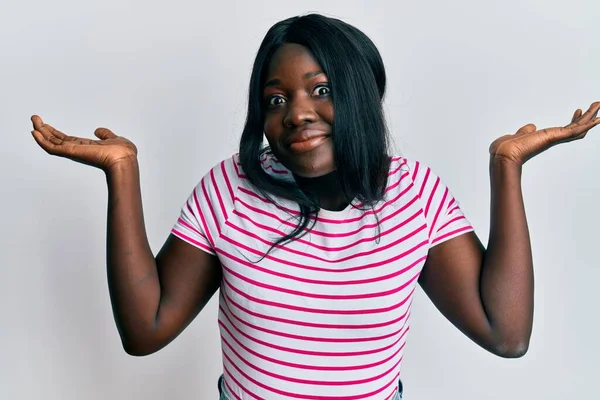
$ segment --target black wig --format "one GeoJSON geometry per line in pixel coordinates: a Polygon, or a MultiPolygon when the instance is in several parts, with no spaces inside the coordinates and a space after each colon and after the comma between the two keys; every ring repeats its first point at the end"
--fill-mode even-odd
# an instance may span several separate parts
{"type": "Polygon", "coordinates": [[[315,14],[289,18],[279,22],[270,28],[262,42],[255,59],[249,87],[248,114],[240,142],[239,154],[241,166],[250,183],[265,197],[274,202],[276,197],[292,200],[299,205],[300,213],[297,225],[293,231],[275,241],[272,247],[300,236],[309,231],[311,216],[318,216],[319,200],[302,191],[295,183],[276,179],[263,170],[260,161],[262,155],[270,151],[270,147],[263,145],[264,107],[262,92],[270,62],[277,49],[283,44],[294,43],[306,47],[312,54],[327,76],[330,84],[334,113],[332,128],[334,160],[340,185],[348,203],[356,198],[365,207],[372,208],[383,197],[389,164],[388,144],[389,138],[382,107],[386,84],[386,76],[382,59],[374,43],[358,29],[340,20],[315,14]]]}

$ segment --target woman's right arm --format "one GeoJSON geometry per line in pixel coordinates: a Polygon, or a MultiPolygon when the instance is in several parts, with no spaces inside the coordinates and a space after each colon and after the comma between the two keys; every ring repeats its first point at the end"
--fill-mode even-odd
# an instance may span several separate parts
{"type": "Polygon", "coordinates": [[[171,234],[155,259],[147,239],[143,216],[138,165],[135,160],[117,164],[107,172],[108,195],[107,246],[107,271],[109,288],[114,317],[126,352],[133,355],[145,355],[155,352],[170,342],[193,320],[219,287],[221,270],[218,258],[188,244],[171,234]]]}
{"type": "Polygon", "coordinates": [[[217,258],[171,235],[155,258],[149,246],[144,223],[136,147],[126,139],[115,135],[107,129],[97,129],[96,135],[100,140],[83,139],[65,135],[44,123],[35,115],[32,119],[34,126],[33,136],[40,146],[50,154],[68,158],[78,162],[100,168],[105,172],[108,186],[107,253],[107,272],[110,295],[115,321],[125,350],[128,354],[141,356],[155,352],[169,343],[193,320],[219,287],[221,278],[221,268],[217,258]]]}

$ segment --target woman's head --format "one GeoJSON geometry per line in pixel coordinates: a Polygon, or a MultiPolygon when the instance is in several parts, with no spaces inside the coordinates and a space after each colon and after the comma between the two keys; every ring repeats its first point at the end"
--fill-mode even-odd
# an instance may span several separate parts
{"type": "MultiPolygon", "coordinates": [[[[257,155],[256,148],[262,149],[264,133],[274,153],[286,167],[296,174],[304,176],[318,176],[336,169],[354,174],[364,166],[374,167],[367,154],[387,154],[387,136],[381,103],[385,94],[386,80],[385,71],[381,57],[373,42],[361,31],[342,21],[316,14],[311,14],[280,21],[268,31],[259,49],[252,72],[249,93],[248,115],[241,141],[240,152],[241,156],[253,145],[252,158],[257,155]],[[314,97],[307,97],[309,86],[314,83],[324,85],[317,88],[321,100],[326,98],[333,108],[329,123],[331,145],[327,144],[327,149],[317,149],[300,154],[282,151],[288,148],[273,140],[275,132],[280,138],[303,129],[312,129],[312,118],[319,118],[318,110],[311,114],[312,107],[322,108],[323,101],[303,101],[314,97]],[[305,81],[304,91],[290,79],[283,80],[281,75],[286,73],[288,79],[303,71],[323,73],[305,81]],[[304,67],[290,60],[289,55],[300,61],[312,58],[312,63],[304,63],[304,67]],[[307,112],[312,115],[304,122],[296,120],[307,112]],[[271,84],[275,78],[280,86],[271,84]],[[295,71],[289,70],[295,66],[295,71]]],[[[317,120],[316,129],[325,124],[317,120]]]]}
{"type": "Polygon", "coordinates": [[[382,106],[386,85],[386,74],[380,54],[371,40],[358,29],[342,21],[316,14],[310,14],[280,21],[270,28],[262,42],[255,60],[250,80],[247,121],[240,142],[240,163],[249,180],[265,195],[274,195],[297,201],[303,207],[314,212],[319,208],[317,202],[286,181],[279,181],[263,171],[259,159],[264,152],[270,151],[294,174],[310,178],[336,171],[340,186],[350,202],[355,197],[367,206],[382,198],[383,193],[382,180],[386,180],[388,161],[388,137],[382,106]],[[291,144],[308,136],[313,137],[311,141],[291,144]],[[263,135],[268,139],[269,147],[263,147],[263,135]]]}
{"type": "Polygon", "coordinates": [[[333,106],[331,88],[326,74],[307,48],[299,44],[285,43],[275,51],[269,63],[262,88],[263,122],[263,131],[271,150],[283,164],[297,175],[309,178],[326,174],[335,170],[333,151],[333,106]]]}

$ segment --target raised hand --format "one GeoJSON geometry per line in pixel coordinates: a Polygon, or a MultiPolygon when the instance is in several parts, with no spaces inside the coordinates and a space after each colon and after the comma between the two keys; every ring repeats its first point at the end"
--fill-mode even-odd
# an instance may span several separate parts
{"type": "Polygon", "coordinates": [[[74,161],[99,168],[106,171],[118,164],[122,162],[126,162],[135,161],[137,156],[137,148],[132,142],[125,138],[116,135],[108,129],[104,128],[99,128],[95,130],[94,134],[99,140],[95,140],[69,136],[49,125],[44,123],[39,116],[35,115],[31,117],[34,129],[31,133],[38,144],[48,153],[56,156],[68,158],[74,161]]]}
{"type": "Polygon", "coordinates": [[[571,123],[563,127],[555,127],[538,130],[534,124],[528,124],[522,127],[514,134],[505,135],[495,140],[490,146],[490,153],[494,160],[507,161],[521,165],[531,158],[555,145],[580,139],[584,137],[590,129],[600,124],[600,120],[597,116],[600,109],[600,101],[592,104],[588,110],[583,114],[581,109],[576,110],[572,118],[571,123]]]}

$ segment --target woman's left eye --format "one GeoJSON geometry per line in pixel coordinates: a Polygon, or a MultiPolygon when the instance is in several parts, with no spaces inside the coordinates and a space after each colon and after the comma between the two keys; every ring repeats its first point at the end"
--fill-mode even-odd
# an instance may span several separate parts
{"type": "Polygon", "coordinates": [[[319,85],[314,89],[313,94],[317,95],[318,96],[325,96],[330,94],[331,92],[331,90],[328,85],[319,85]]]}

